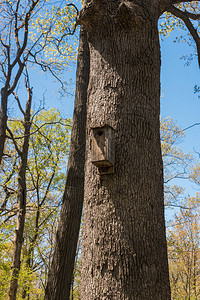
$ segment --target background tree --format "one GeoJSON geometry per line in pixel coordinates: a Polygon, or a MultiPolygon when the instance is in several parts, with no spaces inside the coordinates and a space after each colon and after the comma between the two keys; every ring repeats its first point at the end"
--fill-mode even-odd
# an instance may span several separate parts
{"type": "MultiPolygon", "coordinates": [[[[21,270],[19,274],[19,296],[21,293],[22,298],[28,297],[35,298],[43,295],[47,272],[49,267],[52,250],[52,246],[57,225],[57,220],[60,209],[62,191],[64,183],[66,161],[68,154],[69,144],[69,131],[71,127],[71,122],[62,118],[59,112],[55,110],[51,110],[46,112],[41,112],[34,118],[31,129],[29,155],[26,178],[27,191],[26,212],[26,219],[23,238],[24,242],[22,247],[21,266],[21,270]]],[[[19,164],[19,158],[16,149],[8,139],[6,146],[7,159],[3,161],[1,176],[3,180],[1,187],[1,195],[5,197],[1,209],[1,231],[6,240],[11,239],[15,226],[15,221],[14,217],[18,211],[17,196],[18,191],[17,182],[17,176],[19,164]],[[10,167],[14,159],[15,165],[10,167]],[[8,191],[10,191],[10,197],[8,198],[8,191]]],[[[13,251],[12,243],[6,246],[2,239],[3,255],[6,259],[1,262],[8,268],[1,268],[1,275],[4,279],[4,283],[2,287],[2,294],[8,287],[8,282],[11,265],[11,260],[9,256],[5,255],[5,251],[13,251]]],[[[13,134],[13,138],[18,138],[17,141],[21,141],[22,133],[22,123],[20,119],[9,121],[9,127],[13,134]]]]}
{"type": "MultiPolygon", "coordinates": [[[[25,177],[28,151],[28,144],[31,119],[30,111],[32,96],[32,88],[26,85],[27,90],[29,88],[29,105],[26,112],[23,109],[23,100],[20,101],[15,89],[19,87],[19,80],[22,78],[25,68],[36,66],[44,72],[48,71],[60,82],[64,91],[64,83],[61,79],[61,72],[74,58],[74,47],[67,42],[67,38],[74,23],[74,9],[72,4],[63,8],[60,4],[58,7],[52,6],[53,2],[47,1],[51,8],[49,9],[46,0],[37,0],[35,1],[29,0],[7,1],[0,1],[1,6],[0,11],[1,15],[0,20],[1,32],[0,39],[2,47],[0,55],[1,75],[0,79],[3,86],[1,90],[0,138],[0,164],[3,156],[5,157],[4,147],[6,138],[11,138],[13,142],[18,154],[21,158],[21,165],[18,171],[18,198],[19,208],[16,208],[18,216],[18,224],[16,232],[15,247],[12,271],[11,284],[9,294],[10,299],[16,299],[17,282],[20,265],[21,247],[22,249],[24,227],[26,208],[26,181],[25,177]],[[18,144],[20,137],[14,137],[13,132],[7,127],[8,109],[8,99],[13,96],[18,106],[18,111],[24,115],[25,121],[24,145],[21,145],[21,140],[18,144]],[[6,136],[6,130],[9,132],[6,136]]],[[[7,184],[14,175],[15,164],[8,180],[4,185],[6,194],[2,207],[5,208],[9,198],[15,191],[9,192],[7,184]]],[[[34,239],[38,236],[36,233],[34,239]]]]}
{"type": "Polygon", "coordinates": [[[171,223],[168,229],[168,247],[170,270],[170,278],[172,294],[172,299],[195,299],[197,300],[200,296],[200,249],[199,210],[199,195],[196,196],[198,197],[188,198],[185,199],[185,209],[180,209],[180,212],[176,214],[175,218],[171,223]]]}
{"type": "Polygon", "coordinates": [[[63,88],[65,88],[60,76],[63,69],[70,62],[75,58],[75,53],[74,48],[67,38],[71,32],[69,28],[73,28],[74,22],[75,10],[69,6],[64,8],[61,5],[57,7],[52,7],[53,1],[39,0],[34,1],[30,0],[24,0],[10,1],[0,1],[0,21],[1,31],[0,40],[2,48],[0,54],[0,78],[2,86],[1,91],[0,135],[0,163],[2,159],[6,135],[7,113],[8,99],[14,92],[18,84],[25,67],[32,66],[36,66],[44,72],[50,72],[61,84],[63,88]],[[51,9],[47,8],[51,5],[51,9]]]}
{"type": "Polygon", "coordinates": [[[179,145],[183,141],[185,134],[184,130],[177,126],[175,121],[170,118],[161,119],[160,129],[161,139],[161,146],[163,162],[164,170],[164,188],[165,208],[172,208],[179,207],[183,206],[182,200],[184,193],[184,188],[179,184],[175,183],[180,179],[184,179],[189,180],[191,176],[192,171],[191,170],[194,166],[195,163],[193,153],[185,154],[179,145]]]}
{"type": "Polygon", "coordinates": [[[85,150],[85,142],[86,108],[87,90],[88,86],[89,72],[89,51],[86,31],[82,27],[80,34],[76,80],[76,92],[71,141],[69,158],[65,189],[64,193],[60,220],[56,237],[53,259],[49,274],[45,295],[45,299],[68,299],[70,295],[71,284],[73,279],[73,271],[78,239],[83,205],[84,183],[85,150]]]}
{"type": "MultiPolygon", "coordinates": [[[[14,249],[12,265],[11,270],[12,268],[11,277],[9,291],[9,295],[8,299],[12,300],[16,300],[17,289],[17,285],[20,268],[21,248],[22,250],[24,227],[25,221],[27,192],[26,189],[26,172],[28,156],[29,140],[31,124],[31,112],[32,94],[32,90],[30,86],[28,74],[25,79],[25,83],[28,95],[27,100],[26,106],[25,110],[21,109],[24,116],[23,125],[24,128],[23,133],[21,150],[8,126],[7,125],[7,129],[9,136],[12,140],[15,148],[20,158],[18,169],[17,199],[18,206],[17,211],[17,224],[15,232],[14,249]]],[[[18,98],[17,94],[14,95],[18,98]]]]}

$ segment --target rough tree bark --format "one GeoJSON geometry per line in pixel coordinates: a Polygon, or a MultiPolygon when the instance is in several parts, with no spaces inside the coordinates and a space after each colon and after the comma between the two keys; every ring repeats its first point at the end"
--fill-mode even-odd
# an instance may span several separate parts
{"type": "Polygon", "coordinates": [[[7,94],[7,90],[4,88],[2,88],[1,91],[1,103],[0,120],[0,165],[2,160],[4,148],[6,138],[6,134],[7,116],[7,98],[8,98],[7,94]]]}
{"type": "Polygon", "coordinates": [[[163,168],[160,143],[160,50],[157,24],[159,16],[164,9],[162,0],[126,1],[112,0],[108,1],[94,0],[84,6],[79,15],[79,22],[87,27],[90,52],[90,76],[88,89],[87,110],[85,184],[83,234],[82,245],[82,269],[81,300],[105,299],[170,300],[170,294],[164,214],[163,185],[163,168]],[[115,169],[114,174],[100,175],[96,166],[92,164],[92,132],[94,127],[100,127],[106,124],[115,129],[115,169]]]}
{"type": "Polygon", "coordinates": [[[44,299],[61,300],[69,299],[70,294],[70,290],[73,274],[74,263],[79,232],[83,205],[84,185],[85,146],[86,107],[87,91],[89,76],[89,51],[87,41],[87,35],[85,30],[81,27],[80,36],[76,81],[76,92],[71,141],[67,175],[60,220],[56,238],[55,247],[52,264],[50,270],[44,299]]]}
{"type": "MultiPolygon", "coordinates": [[[[22,149],[21,151],[18,147],[16,143],[15,146],[20,156],[20,161],[18,173],[18,183],[17,198],[18,204],[17,223],[17,227],[15,232],[14,248],[14,252],[13,256],[11,277],[9,290],[8,297],[9,300],[16,300],[17,290],[18,284],[18,280],[20,268],[21,251],[23,242],[23,237],[25,220],[26,208],[26,171],[28,154],[29,140],[31,123],[30,121],[31,113],[32,93],[32,89],[27,86],[28,94],[28,100],[26,105],[26,109],[24,113],[24,133],[22,149]]],[[[12,136],[11,132],[8,133],[12,136]]]]}

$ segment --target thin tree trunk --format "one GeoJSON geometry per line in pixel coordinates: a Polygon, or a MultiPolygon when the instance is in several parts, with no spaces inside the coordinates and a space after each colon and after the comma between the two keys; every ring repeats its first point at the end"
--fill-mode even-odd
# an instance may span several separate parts
{"type": "MultiPolygon", "coordinates": [[[[35,232],[33,237],[30,241],[30,245],[27,251],[26,256],[26,267],[29,269],[31,269],[31,257],[34,251],[34,249],[36,242],[38,238],[39,232],[39,225],[40,211],[41,207],[38,202],[38,205],[36,213],[35,226],[34,230],[35,232]]],[[[24,284],[22,294],[22,299],[25,299],[27,295],[27,286],[28,285],[24,284]]]]}
{"type": "MultiPolygon", "coordinates": [[[[27,270],[28,268],[30,271],[31,266],[31,252],[30,248],[29,248],[26,255],[27,255],[25,265],[26,263],[27,270]]],[[[27,293],[28,287],[28,286],[25,281],[23,284],[22,294],[21,298],[23,299],[27,299],[25,298],[29,297],[29,293],[27,293]]]]}
{"type": "Polygon", "coordinates": [[[160,143],[160,51],[157,23],[158,19],[156,1],[144,1],[143,7],[131,2],[109,0],[102,5],[100,1],[93,1],[80,12],[79,22],[85,25],[88,31],[88,37],[90,52],[90,75],[87,104],[86,152],[84,210],[82,248],[82,266],[81,299],[86,300],[103,299],[156,300],[171,300],[170,291],[165,230],[163,190],[163,168],[160,143]],[[115,130],[115,166],[113,174],[105,175],[100,175],[98,169],[92,162],[93,128],[98,128],[105,125],[109,125],[115,130]]]}
{"type": "Polygon", "coordinates": [[[6,89],[4,88],[2,88],[1,91],[1,103],[0,120],[0,165],[2,160],[4,148],[6,138],[6,134],[7,118],[7,102],[8,98],[6,89]]]}
{"type": "Polygon", "coordinates": [[[21,251],[23,242],[23,237],[25,220],[26,208],[26,171],[28,154],[29,140],[31,123],[30,122],[30,114],[32,98],[32,93],[31,89],[27,87],[29,95],[24,116],[24,138],[21,153],[20,163],[19,167],[18,176],[18,187],[17,196],[18,206],[17,221],[17,225],[14,243],[14,252],[12,264],[12,268],[10,284],[8,298],[10,300],[16,300],[17,290],[18,284],[18,280],[20,268],[21,251]]]}
{"type": "Polygon", "coordinates": [[[70,294],[70,290],[73,274],[74,263],[82,213],[84,188],[84,175],[85,153],[85,134],[86,112],[86,107],[87,91],[89,75],[89,51],[87,41],[87,35],[85,30],[81,27],[80,36],[76,83],[76,92],[71,141],[69,158],[67,175],[62,207],[60,220],[56,238],[55,246],[52,264],[50,270],[45,295],[45,299],[60,300],[64,300],[69,299],[70,294]]]}

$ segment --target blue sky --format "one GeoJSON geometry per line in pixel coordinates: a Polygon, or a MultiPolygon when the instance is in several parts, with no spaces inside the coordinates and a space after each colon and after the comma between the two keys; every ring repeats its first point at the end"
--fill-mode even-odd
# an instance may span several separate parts
{"type": "MultiPolygon", "coordinates": [[[[162,64],[161,79],[161,88],[163,95],[161,99],[161,115],[165,117],[168,116],[172,117],[180,127],[185,128],[195,123],[200,122],[200,100],[197,94],[194,94],[194,85],[200,85],[200,70],[197,61],[197,57],[193,60],[190,66],[186,66],[186,62],[181,57],[194,52],[194,48],[185,43],[174,43],[174,37],[180,32],[177,30],[172,33],[170,37],[165,38],[161,43],[162,64]]],[[[197,126],[190,129],[185,132],[186,136],[181,146],[186,152],[192,151],[194,147],[196,151],[200,151],[200,126],[197,126]]]]}
{"type": "MultiPolygon", "coordinates": [[[[185,43],[173,43],[175,36],[181,33],[176,29],[170,36],[161,41],[162,68],[161,69],[161,91],[163,95],[161,99],[161,116],[165,117],[169,116],[173,118],[181,128],[186,128],[191,125],[196,123],[200,123],[200,100],[197,94],[194,94],[194,85],[200,85],[200,71],[196,57],[189,66],[186,65],[186,61],[180,58],[185,55],[189,55],[194,52],[194,48],[185,43]]],[[[179,146],[186,154],[194,150],[200,152],[200,126],[196,126],[185,131],[185,136],[182,142],[179,146]]],[[[196,185],[185,180],[176,180],[175,183],[186,188],[185,193],[194,196],[200,189],[196,185]]],[[[194,158],[198,159],[197,154],[194,158]]]]}

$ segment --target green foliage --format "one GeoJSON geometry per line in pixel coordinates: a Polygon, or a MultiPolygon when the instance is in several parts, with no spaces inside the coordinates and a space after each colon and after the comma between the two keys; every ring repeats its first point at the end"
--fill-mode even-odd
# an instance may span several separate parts
{"type": "Polygon", "coordinates": [[[177,300],[188,299],[195,300],[200,298],[200,267],[200,251],[199,210],[200,199],[198,194],[194,198],[184,197],[183,188],[174,184],[171,185],[177,178],[191,180],[198,185],[200,184],[199,176],[200,172],[199,162],[196,162],[192,154],[185,154],[178,145],[184,137],[184,132],[172,121],[174,120],[168,118],[161,121],[161,134],[165,180],[165,202],[166,206],[180,208],[175,210],[175,214],[171,221],[169,222],[167,230],[168,246],[168,252],[170,272],[170,279],[172,295],[172,299],[177,300]]]}
{"type": "MultiPolygon", "coordinates": [[[[68,64],[76,59],[76,48],[77,38],[76,33],[70,40],[69,37],[73,32],[74,34],[76,16],[76,12],[72,5],[66,5],[63,7],[58,2],[57,6],[53,5],[47,5],[39,12],[38,17],[33,19],[31,24],[30,39],[34,43],[38,40],[38,35],[42,35],[41,36],[40,46],[44,48],[44,58],[59,69],[59,70],[63,70],[68,64]]],[[[52,1],[48,0],[48,4],[52,3],[52,1]]],[[[72,4],[72,2],[69,3],[72,4]]]]}
{"type": "Polygon", "coordinates": [[[22,70],[18,73],[22,64],[27,67],[35,68],[39,71],[48,72],[61,84],[63,91],[66,91],[67,85],[62,76],[62,71],[65,71],[67,66],[69,67],[76,59],[77,45],[76,47],[78,31],[74,32],[76,20],[76,10],[73,5],[73,2],[67,3],[61,0],[57,1],[49,0],[21,0],[17,1],[9,0],[0,0],[0,40],[1,44],[0,53],[0,79],[4,84],[8,79],[11,87],[15,87],[16,78],[21,77],[22,70]],[[5,76],[8,72],[9,76],[5,76]]]}
{"type": "Polygon", "coordinates": [[[7,290],[9,283],[9,278],[11,266],[11,261],[13,245],[11,241],[11,234],[9,233],[13,228],[8,224],[4,224],[3,229],[4,230],[0,230],[0,278],[0,299],[7,299],[7,290]]]}
{"type": "Polygon", "coordinates": [[[71,288],[70,296],[70,300],[80,300],[80,289],[81,273],[81,259],[80,255],[77,255],[77,257],[75,263],[73,278],[73,280],[71,288]]]}
{"type": "Polygon", "coordinates": [[[191,176],[191,180],[195,182],[199,187],[200,185],[200,163],[198,163],[200,162],[196,163],[192,170],[191,176]]]}
{"type": "MultiPolygon", "coordinates": [[[[181,30],[182,34],[181,36],[175,38],[174,42],[191,42],[190,35],[184,24],[182,20],[174,16],[170,13],[166,12],[162,15],[160,25],[160,33],[161,39],[170,35],[175,28],[179,30],[181,30]]],[[[193,13],[199,13],[199,7],[200,9],[199,2],[197,1],[193,1],[191,2],[178,4],[176,7],[183,11],[187,10],[188,12],[193,13]]],[[[200,32],[200,26],[198,21],[192,21],[197,28],[197,31],[200,32]]]]}
{"type": "MultiPolygon", "coordinates": [[[[69,146],[71,123],[71,119],[63,119],[59,111],[51,108],[49,111],[42,111],[34,116],[32,123],[28,159],[28,166],[26,174],[27,192],[26,220],[24,234],[24,242],[22,250],[21,265],[19,280],[19,284],[18,299],[21,299],[23,293],[29,294],[32,299],[42,299],[44,291],[44,287],[49,266],[57,223],[61,202],[64,187],[69,146]]],[[[1,208],[1,219],[0,254],[1,256],[0,269],[1,294],[0,299],[6,299],[8,290],[13,245],[12,240],[14,236],[15,224],[15,218],[17,210],[17,201],[16,197],[17,187],[17,174],[19,162],[19,158],[14,146],[8,139],[6,146],[7,159],[6,157],[0,171],[1,182],[0,191],[3,200],[1,208]]],[[[21,140],[23,132],[22,121],[13,119],[9,121],[9,125],[17,142],[19,150],[21,147],[21,140]]]]}
{"type": "Polygon", "coordinates": [[[195,300],[199,299],[200,295],[200,221],[199,209],[200,199],[198,194],[196,197],[190,198],[186,198],[184,203],[185,209],[181,209],[179,213],[177,213],[174,219],[171,223],[168,229],[168,251],[170,271],[170,278],[172,294],[172,299],[176,300],[180,300],[185,299],[195,300]]]}
{"type": "Polygon", "coordinates": [[[165,205],[171,207],[176,206],[181,204],[181,199],[183,195],[184,189],[176,184],[175,180],[180,179],[189,179],[191,171],[190,169],[194,162],[192,154],[185,154],[179,146],[178,146],[182,140],[184,136],[184,131],[176,125],[174,121],[170,118],[166,118],[161,120],[161,144],[163,161],[164,169],[164,183],[165,201],[165,205]]]}

